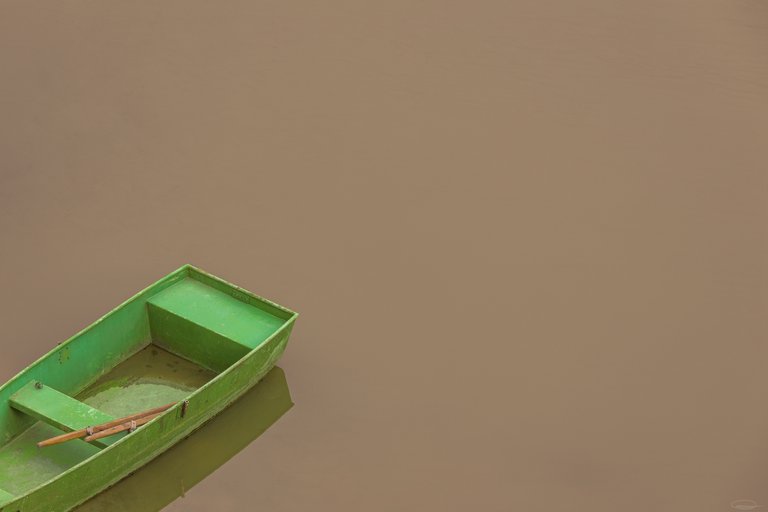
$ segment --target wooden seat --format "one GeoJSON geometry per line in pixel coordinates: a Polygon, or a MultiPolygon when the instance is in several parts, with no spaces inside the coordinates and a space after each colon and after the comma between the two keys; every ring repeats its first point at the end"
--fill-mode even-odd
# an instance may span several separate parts
{"type": "Polygon", "coordinates": [[[283,320],[251,305],[193,279],[185,279],[172,287],[151,298],[149,303],[229,339],[241,345],[248,351],[259,345],[276,331],[283,324],[283,320]]]}
{"type": "MultiPolygon", "coordinates": [[[[15,409],[66,432],[82,429],[91,426],[108,422],[115,418],[107,414],[39,382],[30,382],[10,397],[9,404],[15,409]]],[[[117,441],[121,436],[100,439],[91,443],[97,446],[105,447],[117,441]]]]}
{"type": "Polygon", "coordinates": [[[248,303],[242,301],[194,279],[188,278],[154,296],[147,303],[151,330],[155,343],[172,352],[218,372],[223,371],[265,341],[283,325],[284,320],[248,303]]]}

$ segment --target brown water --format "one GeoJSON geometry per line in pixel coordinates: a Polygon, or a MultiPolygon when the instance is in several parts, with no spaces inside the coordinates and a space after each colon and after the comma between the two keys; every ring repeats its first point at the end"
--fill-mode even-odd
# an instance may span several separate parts
{"type": "Polygon", "coordinates": [[[768,316],[768,146],[764,143],[768,114],[768,8],[764,2],[740,0],[445,2],[68,2],[7,0],[0,5],[0,344],[2,381],[139,289],[188,261],[302,313],[282,362],[295,406],[267,431],[166,510],[343,510],[727,512],[736,499],[768,506],[768,316]]]}

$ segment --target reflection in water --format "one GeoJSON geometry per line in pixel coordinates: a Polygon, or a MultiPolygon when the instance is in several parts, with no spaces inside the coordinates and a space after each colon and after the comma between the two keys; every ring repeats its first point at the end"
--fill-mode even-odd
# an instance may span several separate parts
{"type": "Polygon", "coordinates": [[[183,440],[135,473],[76,509],[76,512],[125,511],[154,512],[159,511],[216,470],[265,431],[293,406],[283,370],[275,366],[259,384],[189,437],[183,440]]]}

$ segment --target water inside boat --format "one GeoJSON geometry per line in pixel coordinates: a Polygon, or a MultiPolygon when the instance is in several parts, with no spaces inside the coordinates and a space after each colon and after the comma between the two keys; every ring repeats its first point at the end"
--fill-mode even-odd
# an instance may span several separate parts
{"type": "MultiPolygon", "coordinates": [[[[153,343],[119,364],[77,396],[78,400],[113,417],[123,417],[133,413],[181,400],[213,378],[217,373],[171,353],[153,343]]],[[[37,442],[59,435],[63,431],[44,422],[40,421],[0,449],[0,481],[5,491],[18,495],[45,482],[80,462],[99,452],[101,448],[81,441],[70,442],[41,449],[36,446],[37,442]]]]}

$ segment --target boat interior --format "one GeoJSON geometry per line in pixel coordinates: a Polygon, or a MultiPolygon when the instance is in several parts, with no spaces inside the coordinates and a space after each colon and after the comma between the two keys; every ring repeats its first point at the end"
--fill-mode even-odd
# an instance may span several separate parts
{"type": "Polygon", "coordinates": [[[81,429],[184,399],[228,368],[275,333],[292,317],[292,313],[192,267],[185,266],[137,295],[33,364],[0,388],[0,507],[93,456],[126,434],[118,434],[88,443],[80,439],[39,449],[36,443],[63,433],[81,429]]]}

